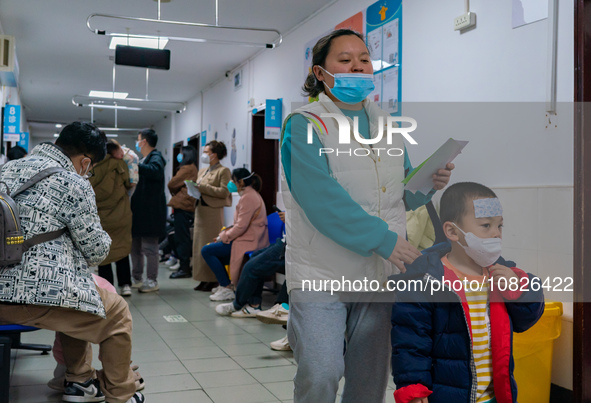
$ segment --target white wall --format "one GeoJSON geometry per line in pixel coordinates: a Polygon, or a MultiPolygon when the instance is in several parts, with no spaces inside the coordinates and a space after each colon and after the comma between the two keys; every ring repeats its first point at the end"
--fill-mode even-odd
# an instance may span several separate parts
{"type": "MultiPolygon", "coordinates": [[[[463,34],[452,30],[452,20],[464,12],[462,1],[414,0],[403,2],[402,101],[403,114],[417,118],[419,127],[416,133],[419,146],[407,147],[412,161],[416,166],[451,135],[471,141],[464,154],[457,158],[452,181],[471,180],[482,182],[497,190],[504,206],[506,222],[504,248],[525,270],[541,275],[556,276],[558,266],[562,276],[572,274],[572,237],[573,131],[572,110],[574,74],[573,57],[574,14],[572,2],[559,1],[558,66],[557,75],[558,115],[549,122],[545,112],[545,105],[548,82],[547,61],[547,19],[516,29],[511,28],[511,2],[471,1],[471,10],[477,14],[477,28],[463,34]]],[[[231,82],[223,80],[204,92],[202,104],[200,96],[190,102],[188,110],[183,115],[173,116],[170,142],[193,134],[201,127],[208,130],[208,140],[218,131],[218,138],[230,144],[232,129],[236,128],[237,166],[250,163],[250,123],[246,101],[252,97],[257,105],[269,98],[283,98],[284,116],[290,112],[292,102],[302,101],[300,90],[303,80],[304,43],[372,4],[373,0],[340,0],[286,36],[280,48],[263,52],[242,67],[245,80],[241,89],[235,92],[231,82]],[[204,122],[200,125],[201,108],[204,122]]],[[[572,307],[565,306],[565,332],[559,341],[563,353],[555,357],[553,382],[572,390],[572,307]]]]}

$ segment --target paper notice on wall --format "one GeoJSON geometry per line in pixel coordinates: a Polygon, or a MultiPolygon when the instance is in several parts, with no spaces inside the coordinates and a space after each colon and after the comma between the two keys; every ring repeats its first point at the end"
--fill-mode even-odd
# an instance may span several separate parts
{"type": "Polygon", "coordinates": [[[378,71],[384,68],[382,61],[382,26],[372,31],[367,34],[367,46],[369,50],[371,56],[373,68],[374,71],[378,71]]]}
{"type": "Polygon", "coordinates": [[[548,18],[548,0],[512,0],[512,27],[515,28],[548,18]]]}
{"type": "Polygon", "coordinates": [[[424,194],[428,194],[433,187],[433,176],[439,169],[443,169],[446,165],[454,160],[461,152],[469,141],[461,141],[450,138],[443,145],[421,164],[416,168],[401,182],[405,184],[405,190],[415,193],[418,191],[424,194]]]}
{"type": "Polygon", "coordinates": [[[378,73],[373,75],[373,80],[375,88],[369,95],[368,98],[372,101],[376,103],[380,103],[381,101],[382,85],[382,74],[378,73]]]}
{"type": "Polygon", "coordinates": [[[383,61],[385,65],[384,67],[388,67],[399,63],[399,18],[383,26],[383,61]]]}
{"type": "Polygon", "coordinates": [[[192,181],[186,180],[185,183],[187,187],[188,195],[196,199],[200,199],[201,195],[201,194],[197,187],[196,183],[192,181]]]}
{"type": "Polygon", "coordinates": [[[398,112],[399,106],[399,101],[398,96],[399,92],[398,88],[399,78],[399,67],[393,67],[386,70],[383,73],[382,103],[383,101],[382,108],[390,114],[398,112]]]}

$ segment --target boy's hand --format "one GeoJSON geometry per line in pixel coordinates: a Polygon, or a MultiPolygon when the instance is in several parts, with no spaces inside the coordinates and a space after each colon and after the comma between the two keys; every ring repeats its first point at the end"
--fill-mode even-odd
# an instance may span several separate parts
{"type": "Polygon", "coordinates": [[[405,269],[404,263],[410,264],[418,257],[422,254],[419,251],[407,241],[403,238],[399,236],[396,243],[395,247],[391,255],[388,259],[392,263],[399,268],[402,273],[406,272],[406,267],[405,269]]]}
{"type": "Polygon", "coordinates": [[[517,278],[519,281],[519,276],[511,269],[505,266],[499,264],[495,264],[488,269],[492,276],[494,285],[499,289],[503,289],[507,287],[511,278],[517,278]],[[502,285],[501,282],[501,278],[505,278],[505,282],[504,280],[502,285]]]}
{"type": "Polygon", "coordinates": [[[428,398],[426,397],[422,398],[417,398],[410,401],[409,403],[428,403],[428,398]]]}
{"type": "Polygon", "coordinates": [[[278,212],[279,218],[280,216],[281,221],[285,223],[285,212],[278,212]]]}
{"type": "Polygon", "coordinates": [[[444,169],[439,169],[433,176],[433,189],[438,190],[442,189],[449,183],[451,172],[456,166],[452,163],[448,163],[444,169]]]}

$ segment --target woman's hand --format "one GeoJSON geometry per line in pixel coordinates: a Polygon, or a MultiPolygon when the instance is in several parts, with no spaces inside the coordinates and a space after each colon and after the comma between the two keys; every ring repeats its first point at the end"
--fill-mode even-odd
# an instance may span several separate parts
{"type": "Polygon", "coordinates": [[[451,172],[456,166],[452,163],[448,163],[444,169],[439,169],[433,176],[433,188],[436,190],[440,190],[444,188],[449,183],[451,172]]]}
{"type": "Polygon", "coordinates": [[[399,268],[402,273],[406,272],[406,267],[405,269],[404,263],[410,264],[417,258],[422,254],[418,250],[402,237],[398,236],[398,238],[394,249],[391,255],[388,259],[391,262],[397,267],[399,268]]]}

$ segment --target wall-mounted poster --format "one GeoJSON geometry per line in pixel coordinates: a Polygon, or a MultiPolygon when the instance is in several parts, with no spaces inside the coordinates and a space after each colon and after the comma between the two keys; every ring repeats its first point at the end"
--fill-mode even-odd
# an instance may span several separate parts
{"type": "Polygon", "coordinates": [[[235,90],[239,89],[242,85],[242,70],[240,70],[234,74],[234,88],[235,90]]]}
{"type": "Polygon", "coordinates": [[[402,33],[402,0],[381,0],[368,7],[365,13],[366,19],[366,39],[371,56],[375,74],[381,76],[381,90],[380,99],[382,109],[394,115],[400,115],[401,111],[400,105],[401,95],[401,63],[402,57],[401,53],[402,33]]]}
{"type": "Polygon", "coordinates": [[[512,0],[512,27],[515,28],[548,18],[548,0],[512,0]]]}

